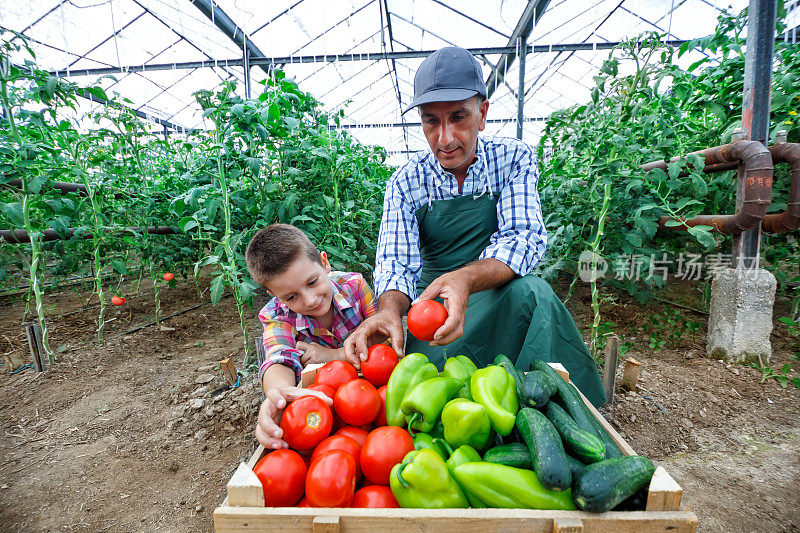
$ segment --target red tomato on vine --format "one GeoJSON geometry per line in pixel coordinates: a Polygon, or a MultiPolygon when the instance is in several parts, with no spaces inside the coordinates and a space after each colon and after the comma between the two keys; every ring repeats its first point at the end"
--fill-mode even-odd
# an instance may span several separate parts
{"type": "Polygon", "coordinates": [[[112,296],[111,301],[112,305],[120,306],[124,304],[126,300],[124,297],[120,297],[115,295],[116,296],[112,296]]]}
{"type": "Polygon", "coordinates": [[[163,279],[168,282],[173,280],[174,279],[174,275],[171,273],[168,272],[163,275],[163,279]]]}

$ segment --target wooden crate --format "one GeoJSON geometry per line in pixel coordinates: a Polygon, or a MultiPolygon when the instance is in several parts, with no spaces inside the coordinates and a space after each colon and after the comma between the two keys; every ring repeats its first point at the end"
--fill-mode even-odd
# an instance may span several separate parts
{"type": "MultiPolygon", "coordinates": [[[[503,531],[524,531],[532,533],[588,533],[592,532],[615,533],[639,533],[650,532],[695,533],[698,517],[689,509],[681,510],[682,487],[659,465],[650,483],[646,511],[594,513],[578,511],[557,511],[514,509],[447,509],[443,510],[411,509],[301,508],[279,508],[265,507],[262,486],[252,469],[268,451],[260,445],[248,462],[240,464],[227,486],[227,497],[214,512],[215,530],[219,533],[250,531],[311,531],[315,533],[364,532],[388,531],[395,533],[412,530],[429,532],[456,531],[460,533],[503,531]]],[[[634,451],[586,398],[581,395],[592,413],[609,433],[625,455],[637,455],[634,451]]],[[[312,382],[320,365],[311,365],[304,372],[302,383],[305,387],[312,382]]],[[[552,364],[554,368],[569,382],[568,374],[561,364],[552,364]]]]}

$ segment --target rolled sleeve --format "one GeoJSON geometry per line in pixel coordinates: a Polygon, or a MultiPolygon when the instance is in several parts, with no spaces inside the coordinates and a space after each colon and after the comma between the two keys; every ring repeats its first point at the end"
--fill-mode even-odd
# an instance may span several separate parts
{"type": "Polygon", "coordinates": [[[296,375],[296,381],[299,382],[303,368],[300,358],[303,353],[295,348],[297,332],[291,324],[277,320],[265,321],[263,337],[263,343],[265,350],[265,359],[259,370],[259,382],[262,381],[264,372],[271,366],[275,364],[282,364],[294,370],[296,375]]]}
{"type": "Polygon", "coordinates": [[[538,193],[538,171],[535,158],[531,149],[524,145],[516,145],[509,172],[512,176],[503,188],[497,205],[498,221],[498,231],[491,236],[489,244],[478,259],[492,258],[502,262],[520,276],[528,275],[542,258],[546,250],[547,238],[546,230],[542,220],[541,205],[538,193]]]}
{"type": "Polygon", "coordinates": [[[419,279],[422,266],[422,262],[419,251],[419,232],[418,223],[411,202],[407,200],[405,192],[401,188],[395,175],[388,184],[384,201],[383,212],[376,254],[376,263],[374,275],[376,294],[379,295],[389,290],[397,290],[404,293],[412,299],[416,298],[416,284],[419,279]]]}

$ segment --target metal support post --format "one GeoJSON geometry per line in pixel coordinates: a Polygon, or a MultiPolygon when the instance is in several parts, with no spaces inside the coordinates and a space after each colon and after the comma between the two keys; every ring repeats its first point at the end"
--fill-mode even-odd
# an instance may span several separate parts
{"type": "Polygon", "coordinates": [[[48,359],[42,343],[42,333],[41,328],[38,322],[29,322],[22,325],[27,337],[29,347],[31,354],[31,358],[34,369],[38,372],[42,372],[47,369],[48,359]]]}
{"type": "Polygon", "coordinates": [[[518,94],[517,123],[517,133],[516,137],[522,141],[523,136],[523,124],[524,120],[523,115],[525,90],[525,63],[527,52],[526,43],[521,36],[518,40],[519,60],[519,85],[518,94]]]}
{"type": "MultiPolygon", "coordinates": [[[[771,81],[776,25],[777,0],[750,0],[749,5],[744,80],[742,127],[746,139],[760,141],[765,147],[768,143],[771,90],[771,81]]],[[[733,237],[732,262],[733,268],[749,270],[759,268],[761,226],[760,222],[757,226],[733,237]]],[[[737,184],[736,211],[741,208],[744,195],[744,179],[739,179],[737,184]]]]}
{"type": "Polygon", "coordinates": [[[250,57],[245,46],[243,56],[244,84],[245,98],[250,100],[251,96],[251,87],[250,64],[250,57]]]}

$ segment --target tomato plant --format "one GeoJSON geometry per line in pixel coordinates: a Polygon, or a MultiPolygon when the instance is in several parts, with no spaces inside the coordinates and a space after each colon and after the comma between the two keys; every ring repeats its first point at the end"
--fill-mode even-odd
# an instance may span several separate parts
{"type": "Polygon", "coordinates": [[[387,384],[391,374],[399,360],[395,352],[390,346],[382,344],[377,344],[369,347],[367,359],[361,362],[361,369],[362,375],[376,387],[380,387],[387,384]]]}
{"type": "Polygon", "coordinates": [[[315,507],[349,507],[353,498],[356,482],[356,470],[355,461],[350,453],[342,450],[329,450],[312,461],[306,477],[305,489],[306,497],[310,506],[315,507]]]}
{"type": "Polygon", "coordinates": [[[409,332],[418,339],[425,341],[432,341],[435,333],[444,323],[448,317],[448,313],[443,305],[437,301],[433,300],[423,300],[412,306],[407,315],[407,324],[409,332]]]}
{"type": "Polygon", "coordinates": [[[350,381],[358,378],[358,374],[355,368],[349,362],[338,360],[327,362],[318,372],[314,381],[315,384],[325,384],[330,386],[336,391],[343,385],[350,381]]]}
{"type": "Polygon", "coordinates": [[[307,470],[306,464],[297,452],[286,449],[279,449],[269,453],[259,461],[253,470],[262,484],[266,507],[282,507],[293,506],[298,503],[304,493],[307,470]]]}
{"type": "Polygon", "coordinates": [[[361,479],[360,456],[361,445],[352,438],[345,435],[332,435],[323,440],[315,449],[311,457],[312,462],[320,455],[327,451],[336,449],[345,451],[351,455],[356,463],[356,480],[361,479]]]}
{"type": "Polygon", "coordinates": [[[281,419],[280,426],[283,431],[283,439],[293,448],[300,450],[310,450],[330,434],[333,422],[333,416],[330,409],[323,400],[315,396],[303,396],[290,403],[284,411],[281,419]]]}
{"type": "Polygon", "coordinates": [[[334,398],[334,408],[336,415],[349,425],[359,426],[370,423],[374,420],[380,411],[381,403],[377,390],[370,382],[364,379],[354,379],[341,386],[337,391],[334,398]]]}
{"type": "Polygon", "coordinates": [[[364,477],[375,484],[388,486],[390,473],[393,466],[401,462],[404,456],[414,449],[414,441],[405,429],[393,426],[384,426],[376,429],[369,433],[362,447],[360,458],[361,466],[364,477]]]}
{"type": "Polygon", "coordinates": [[[390,488],[382,485],[371,485],[360,488],[354,495],[352,507],[357,508],[399,508],[399,505],[390,488]]]}

